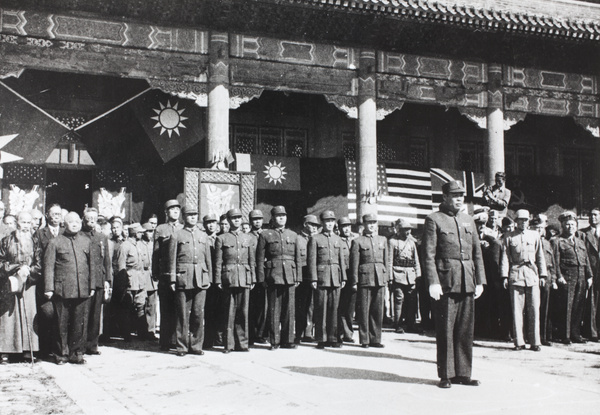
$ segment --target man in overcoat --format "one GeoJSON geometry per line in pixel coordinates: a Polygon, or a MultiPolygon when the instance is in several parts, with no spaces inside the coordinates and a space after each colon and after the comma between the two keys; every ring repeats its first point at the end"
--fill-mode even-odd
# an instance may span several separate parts
{"type": "Polygon", "coordinates": [[[473,219],[461,211],[464,201],[465,190],[461,182],[452,181],[443,185],[443,201],[438,212],[434,212],[426,218],[423,236],[423,272],[429,283],[429,291],[432,299],[435,316],[438,375],[440,379],[438,386],[442,388],[450,388],[453,383],[477,386],[481,383],[471,378],[472,366],[472,353],[474,326],[474,299],[481,295],[486,280],[478,233],[473,219]]]}
{"type": "Polygon", "coordinates": [[[586,303],[584,311],[584,325],[585,333],[591,341],[597,342],[599,337],[600,325],[600,311],[599,307],[600,291],[600,207],[591,209],[589,222],[590,226],[580,231],[579,236],[585,243],[593,275],[593,280],[586,299],[586,303]]]}
{"type": "Polygon", "coordinates": [[[298,235],[297,242],[300,250],[301,274],[301,281],[296,290],[295,302],[296,332],[296,342],[298,345],[301,341],[308,342],[314,342],[313,332],[314,330],[313,318],[314,310],[314,291],[307,263],[307,249],[310,238],[317,233],[320,225],[315,215],[306,215],[304,218],[304,227],[298,235]]]}

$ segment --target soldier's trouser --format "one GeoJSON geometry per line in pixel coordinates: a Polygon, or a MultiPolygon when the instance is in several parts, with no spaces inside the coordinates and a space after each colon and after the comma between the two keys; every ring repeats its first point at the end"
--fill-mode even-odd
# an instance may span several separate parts
{"type": "Polygon", "coordinates": [[[57,360],[67,361],[67,359],[73,361],[78,361],[82,359],[86,342],[89,305],[88,304],[89,298],[67,299],[54,295],[53,300],[55,310],[57,334],[55,348],[54,352],[57,360]]]}
{"type": "Polygon", "coordinates": [[[440,300],[432,302],[435,318],[438,374],[440,379],[447,379],[457,376],[471,377],[472,365],[472,352],[474,328],[474,297],[473,293],[461,294],[446,293],[441,296],[440,300]]]}
{"type": "Polygon", "coordinates": [[[147,331],[144,308],[146,301],[146,290],[128,290],[124,297],[121,305],[122,307],[122,333],[125,339],[130,339],[131,333],[136,332],[140,336],[144,336],[147,331]]]}
{"type": "Polygon", "coordinates": [[[223,288],[224,309],[227,310],[224,321],[223,334],[224,349],[232,350],[247,349],[249,344],[248,339],[248,316],[250,289],[243,287],[231,287],[227,288],[223,288]]]}
{"type": "Polygon", "coordinates": [[[293,343],[295,339],[294,334],[295,310],[295,285],[269,285],[267,288],[270,325],[270,342],[272,345],[287,344],[293,343]]]}
{"type": "Polygon", "coordinates": [[[295,320],[296,336],[299,340],[302,337],[313,337],[314,299],[315,294],[310,281],[302,281],[296,289],[295,302],[295,320]]]}
{"type": "Polygon", "coordinates": [[[171,346],[176,344],[176,317],[175,294],[170,287],[168,283],[164,283],[160,282],[158,287],[160,318],[160,348],[166,350],[171,346]]]}
{"type": "Polygon", "coordinates": [[[385,298],[385,286],[367,287],[359,286],[357,292],[357,317],[359,329],[359,340],[361,344],[370,344],[381,343],[381,336],[384,310],[383,309],[385,298]]]}
{"type": "Polygon", "coordinates": [[[223,328],[225,323],[227,310],[224,306],[225,297],[223,291],[213,284],[206,291],[205,318],[205,329],[204,348],[208,349],[216,345],[223,345],[223,328]]]}
{"type": "Polygon", "coordinates": [[[100,334],[100,326],[102,315],[102,309],[104,293],[104,289],[97,289],[94,295],[89,300],[88,321],[86,351],[98,351],[98,342],[100,334]]]}
{"type": "Polygon", "coordinates": [[[429,294],[429,285],[426,278],[418,278],[417,282],[418,300],[419,306],[418,306],[421,318],[421,324],[425,329],[433,328],[432,321],[433,317],[432,306],[432,302],[431,298],[429,294]]]}
{"type": "Polygon", "coordinates": [[[338,337],[340,341],[352,339],[353,335],[353,323],[356,307],[356,299],[357,293],[353,288],[352,284],[348,284],[341,289],[338,312],[338,337]]]}
{"type": "Polygon", "coordinates": [[[339,299],[341,287],[318,287],[315,291],[314,321],[315,327],[315,338],[317,342],[327,342],[334,343],[338,341],[337,332],[339,299]]]}
{"type": "Polygon", "coordinates": [[[410,285],[396,283],[392,283],[391,289],[393,297],[393,309],[394,327],[397,328],[400,326],[403,313],[404,311],[404,319],[408,327],[414,327],[416,318],[417,308],[417,291],[416,286],[411,287],[410,285]]]}
{"type": "Polygon", "coordinates": [[[178,290],[175,292],[176,312],[177,322],[176,320],[177,351],[182,352],[197,352],[202,350],[204,338],[204,310],[206,298],[206,290],[197,288],[190,290],[178,290]]]}
{"type": "Polygon", "coordinates": [[[250,292],[249,318],[250,332],[250,338],[251,342],[268,337],[269,328],[267,324],[268,308],[267,292],[265,288],[262,284],[255,284],[255,287],[250,292]]]}
{"type": "Polygon", "coordinates": [[[586,299],[586,306],[584,312],[585,313],[584,320],[585,333],[589,338],[596,339],[598,338],[598,333],[600,328],[598,325],[600,322],[600,312],[599,308],[600,288],[597,284],[600,284],[600,275],[594,279],[592,286],[588,291],[588,296],[586,299]]]}
{"type": "Polygon", "coordinates": [[[544,287],[540,287],[540,338],[542,342],[549,342],[552,338],[552,325],[550,317],[550,297],[551,287],[552,283],[548,279],[544,287]]]}
{"type": "Polygon", "coordinates": [[[530,287],[516,286],[512,285],[509,287],[511,298],[511,302],[513,313],[513,322],[514,342],[515,346],[525,346],[523,319],[524,311],[527,321],[527,337],[531,346],[537,346],[541,345],[540,334],[539,311],[540,307],[540,288],[538,284],[530,287]]]}
{"type": "Polygon", "coordinates": [[[575,267],[566,272],[562,267],[561,271],[567,280],[567,285],[559,285],[560,308],[559,335],[562,339],[573,339],[579,337],[581,333],[580,327],[582,322],[585,298],[586,286],[586,281],[583,274],[583,268],[580,273],[578,269],[583,267],[575,267]]]}
{"type": "Polygon", "coordinates": [[[152,291],[146,291],[147,294],[145,308],[145,313],[147,332],[154,334],[156,331],[156,326],[158,310],[158,295],[156,290],[152,291]]]}

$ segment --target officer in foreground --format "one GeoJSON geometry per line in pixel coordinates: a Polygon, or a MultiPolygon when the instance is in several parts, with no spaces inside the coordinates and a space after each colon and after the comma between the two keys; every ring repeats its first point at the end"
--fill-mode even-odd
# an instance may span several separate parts
{"type": "Polygon", "coordinates": [[[429,283],[429,291],[432,298],[435,316],[438,372],[440,388],[450,388],[452,383],[465,385],[478,386],[480,382],[471,378],[473,337],[474,333],[474,299],[481,295],[486,281],[479,239],[475,224],[470,216],[460,211],[463,206],[465,190],[461,182],[451,181],[443,185],[443,201],[438,212],[434,212],[426,218],[423,237],[424,273],[429,283]]]}

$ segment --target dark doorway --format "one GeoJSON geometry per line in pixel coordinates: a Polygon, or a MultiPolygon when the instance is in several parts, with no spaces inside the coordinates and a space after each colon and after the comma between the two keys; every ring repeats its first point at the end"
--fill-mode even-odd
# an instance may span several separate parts
{"type": "Polygon", "coordinates": [[[46,209],[53,204],[57,203],[64,209],[82,214],[83,210],[86,206],[92,206],[92,184],[93,170],[57,169],[47,168],[46,209]]]}

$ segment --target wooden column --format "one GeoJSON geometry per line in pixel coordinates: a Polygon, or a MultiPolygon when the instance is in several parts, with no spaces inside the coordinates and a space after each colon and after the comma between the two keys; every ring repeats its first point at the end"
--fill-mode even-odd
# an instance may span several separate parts
{"type": "Polygon", "coordinates": [[[209,52],[210,56],[209,73],[208,112],[208,134],[206,152],[207,166],[219,169],[226,170],[228,165],[223,161],[229,154],[229,41],[227,33],[214,32],[210,34],[209,52]]]}
{"type": "Polygon", "coordinates": [[[377,119],[376,110],[376,60],[374,51],[361,51],[358,84],[358,111],[357,176],[357,210],[358,220],[362,219],[362,215],[369,213],[377,213],[376,194],[378,189],[377,176],[377,134],[376,123],[377,119]]]}
{"type": "Polygon", "coordinates": [[[494,182],[496,172],[505,171],[504,138],[504,124],[503,101],[503,95],[501,86],[502,78],[502,69],[501,65],[495,64],[489,64],[488,69],[488,98],[487,121],[487,133],[484,145],[484,169],[486,184],[491,186],[494,182]]]}

